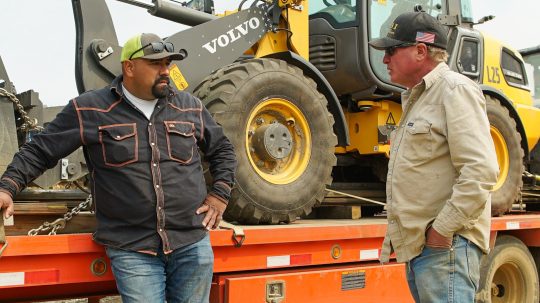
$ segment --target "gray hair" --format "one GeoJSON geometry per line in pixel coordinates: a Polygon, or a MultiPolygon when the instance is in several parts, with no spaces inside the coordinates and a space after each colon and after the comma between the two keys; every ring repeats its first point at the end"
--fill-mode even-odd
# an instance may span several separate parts
{"type": "Polygon", "coordinates": [[[444,62],[446,63],[448,59],[448,55],[447,51],[441,48],[433,46],[428,45],[427,47],[428,49],[428,54],[430,58],[436,62],[444,62]]]}

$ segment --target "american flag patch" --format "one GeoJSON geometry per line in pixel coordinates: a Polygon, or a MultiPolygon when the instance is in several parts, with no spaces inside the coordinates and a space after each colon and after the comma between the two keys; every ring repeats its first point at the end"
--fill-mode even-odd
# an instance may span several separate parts
{"type": "Polygon", "coordinates": [[[435,38],[435,34],[434,33],[422,32],[417,32],[416,38],[415,41],[419,42],[430,43],[434,43],[435,38]]]}

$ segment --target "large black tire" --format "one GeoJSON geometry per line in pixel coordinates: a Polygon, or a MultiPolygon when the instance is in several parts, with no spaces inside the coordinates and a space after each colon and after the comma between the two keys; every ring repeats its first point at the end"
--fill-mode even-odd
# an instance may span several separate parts
{"type": "Polygon", "coordinates": [[[533,258],[527,247],[518,239],[512,236],[503,235],[498,237],[494,249],[482,261],[480,277],[479,291],[477,295],[477,302],[486,303],[539,303],[539,279],[535,263],[533,258]]]}
{"type": "Polygon", "coordinates": [[[529,247],[529,250],[535,262],[537,272],[539,275],[539,280],[540,278],[540,247],[529,247]]]}
{"type": "Polygon", "coordinates": [[[325,187],[331,183],[331,171],[336,162],[334,151],[337,139],[333,132],[334,119],[327,109],[327,99],[317,91],[315,81],[303,75],[302,70],[283,61],[274,59],[251,59],[227,66],[208,76],[195,90],[195,95],[200,98],[223,129],[235,147],[238,163],[235,188],[224,216],[225,220],[248,224],[291,222],[300,216],[309,214],[314,206],[319,205],[325,195],[325,187]],[[272,140],[278,141],[278,145],[273,145],[272,140]]]}
{"type": "Polygon", "coordinates": [[[492,195],[492,216],[499,216],[511,209],[513,203],[518,202],[523,184],[522,176],[524,171],[524,152],[521,146],[521,135],[517,130],[516,123],[509,113],[508,109],[502,105],[499,101],[486,94],[487,108],[487,113],[491,128],[491,134],[495,145],[500,171],[498,181],[494,187],[492,195]]]}

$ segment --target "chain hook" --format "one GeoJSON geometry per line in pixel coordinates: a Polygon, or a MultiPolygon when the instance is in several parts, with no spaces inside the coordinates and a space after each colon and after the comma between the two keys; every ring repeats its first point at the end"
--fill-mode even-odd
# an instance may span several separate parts
{"type": "Polygon", "coordinates": [[[80,203],[80,204],[64,214],[63,217],[59,218],[52,222],[44,222],[42,225],[35,229],[31,229],[28,233],[29,236],[36,236],[41,232],[51,230],[48,235],[56,235],[57,231],[63,229],[72,218],[78,214],[79,214],[82,209],[87,208],[91,205],[92,199],[92,195],[89,195],[86,200],[80,203]]]}

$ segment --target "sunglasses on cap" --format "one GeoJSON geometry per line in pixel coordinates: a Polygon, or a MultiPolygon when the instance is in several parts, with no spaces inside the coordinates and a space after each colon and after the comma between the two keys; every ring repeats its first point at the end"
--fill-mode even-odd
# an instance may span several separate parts
{"type": "Polygon", "coordinates": [[[401,44],[387,48],[385,50],[385,54],[388,56],[393,56],[395,53],[397,49],[402,48],[413,46],[417,44],[418,43],[404,43],[402,44],[401,44]]]}
{"type": "Polygon", "coordinates": [[[146,45],[135,51],[130,55],[129,60],[131,60],[134,55],[140,51],[141,51],[150,46],[151,46],[154,53],[159,53],[163,52],[164,48],[167,52],[173,52],[174,50],[174,45],[170,42],[153,42],[146,45]]]}

